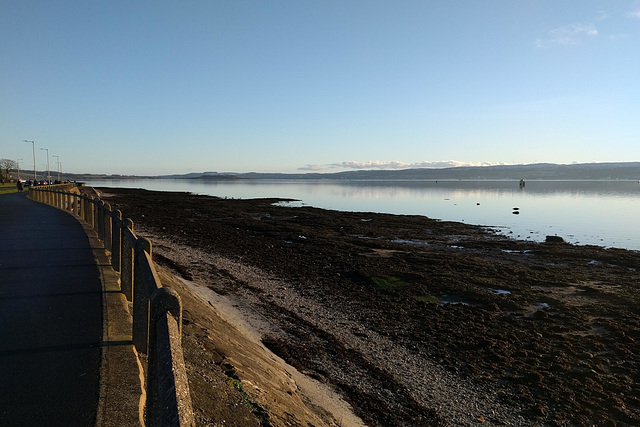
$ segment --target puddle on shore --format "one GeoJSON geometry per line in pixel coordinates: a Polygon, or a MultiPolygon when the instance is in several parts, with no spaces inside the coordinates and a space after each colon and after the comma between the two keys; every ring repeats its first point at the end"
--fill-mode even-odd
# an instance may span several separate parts
{"type": "Polygon", "coordinates": [[[467,302],[459,300],[454,300],[456,299],[451,298],[450,299],[448,295],[442,295],[440,298],[440,304],[438,304],[442,306],[445,305],[459,305],[470,306],[471,304],[467,302]]]}
{"type": "Polygon", "coordinates": [[[400,239],[399,239],[392,240],[392,243],[405,244],[417,246],[430,246],[430,244],[424,241],[412,240],[400,239]]]}
{"type": "Polygon", "coordinates": [[[528,317],[533,317],[539,312],[547,309],[551,307],[548,303],[540,302],[533,304],[529,306],[527,312],[524,314],[528,317]]]}
{"type": "Polygon", "coordinates": [[[505,253],[514,254],[523,254],[527,255],[532,253],[534,251],[530,250],[518,250],[502,249],[501,251],[505,253]]]}
{"type": "Polygon", "coordinates": [[[273,206],[286,207],[300,207],[311,206],[307,204],[300,200],[289,200],[287,201],[280,201],[272,204],[273,206]]]}

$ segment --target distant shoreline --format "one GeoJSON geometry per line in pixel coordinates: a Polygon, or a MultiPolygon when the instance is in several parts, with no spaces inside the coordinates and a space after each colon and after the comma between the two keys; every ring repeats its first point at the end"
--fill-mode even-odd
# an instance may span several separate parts
{"type": "Polygon", "coordinates": [[[65,179],[81,181],[85,180],[116,179],[124,180],[131,179],[187,179],[210,180],[234,180],[238,179],[255,180],[396,180],[495,180],[505,181],[524,179],[528,181],[544,180],[597,181],[640,181],[640,162],[619,162],[617,163],[594,163],[563,165],[543,163],[539,164],[462,167],[456,167],[436,169],[419,168],[395,170],[361,170],[327,173],[266,173],[250,172],[246,173],[226,172],[205,172],[165,175],[154,175],[82,174],[64,174],[65,179]]]}

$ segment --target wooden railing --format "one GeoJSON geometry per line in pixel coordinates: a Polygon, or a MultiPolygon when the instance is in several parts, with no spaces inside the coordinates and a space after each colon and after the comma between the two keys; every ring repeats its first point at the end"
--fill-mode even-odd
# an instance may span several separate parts
{"type": "Polygon", "coordinates": [[[96,197],[81,195],[79,189],[72,183],[29,188],[29,197],[33,200],[47,204],[68,212],[78,217],[94,229],[110,255],[112,268],[120,274],[120,290],[132,304],[133,310],[132,342],[137,351],[148,355],[147,382],[146,424],[150,426],[191,426],[195,424],[181,344],[182,308],[180,296],[173,289],[163,288],[152,260],[152,244],[148,239],[136,236],[133,230],[133,222],[127,218],[123,219],[120,210],[112,210],[109,204],[96,197]]]}

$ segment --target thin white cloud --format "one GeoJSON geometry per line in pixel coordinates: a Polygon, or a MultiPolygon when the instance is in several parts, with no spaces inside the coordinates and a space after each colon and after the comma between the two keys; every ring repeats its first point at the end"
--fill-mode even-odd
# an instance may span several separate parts
{"type": "Polygon", "coordinates": [[[318,171],[323,169],[320,166],[311,164],[307,164],[307,165],[300,167],[297,168],[297,170],[306,171],[318,171]]]}
{"type": "Polygon", "coordinates": [[[629,17],[633,18],[640,19],[640,8],[637,9],[629,13],[629,17]]]}
{"type": "Polygon", "coordinates": [[[318,172],[318,171],[339,169],[348,170],[391,170],[421,168],[444,168],[470,166],[489,166],[502,164],[503,163],[480,162],[466,162],[451,160],[446,161],[425,161],[412,163],[408,162],[392,161],[348,161],[322,165],[307,165],[297,170],[318,172]]]}
{"type": "Polygon", "coordinates": [[[593,24],[583,24],[577,23],[550,30],[546,39],[537,39],[534,45],[538,48],[549,48],[557,46],[568,46],[580,44],[585,38],[594,37],[598,35],[598,31],[593,24]]]}
{"type": "Polygon", "coordinates": [[[383,162],[379,161],[346,161],[348,162],[343,162],[331,164],[331,166],[347,169],[402,169],[411,167],[409,163],[394,161],[383,162]]]}
{"type": "Polygon", "coordinates": [[[619,33],[621,34],[612,34],[608,36],[609,40],[611,40],[613,41],[625,39],[629,37],[629,35],[624,33],[619,33]]]}

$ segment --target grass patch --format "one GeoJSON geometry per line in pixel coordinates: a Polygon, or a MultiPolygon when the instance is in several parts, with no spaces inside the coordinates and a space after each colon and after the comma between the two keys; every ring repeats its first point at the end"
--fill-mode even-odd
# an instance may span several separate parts
{"type": "Polygon", "coordinates": [[[244,390],[241,380],[230,377],[226,379],[226,384],[232,387],[239,392],[242,396],[243,402],[253,410],[259,412],[264,410],[256,403],[252,399],[244,390]]]}
{"type": "Polygon", "coordinates": [[[428,295],[424,295],[415,297],[417,301],[425,303],[441,304],[442,302],[439,298],[433,295],[427,294],[428,295]]]}
{"type": "Polygon", "coordinates": [[[475,277],[474,280],[479,283],[485,285],[495,285],[496,282],[494,278],[484,277],[475,277]]]}
{"type": "Polygon", "coordinates": [[[238,391],[242,393],[244,393],[243,385],[241,381],[234,378],[229,377],[226,381],[227,385],[231,386],[232,387],[238,391]]]}
{"type": "Polygon", "coordinates": [[[0,194],[6,194],[13,193],[17,192],[17,187],[15,183],[7,183],[3,184],[0,184],[0,194]]]}

